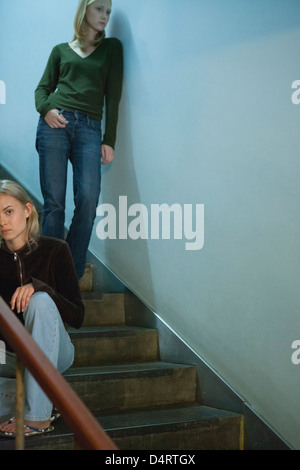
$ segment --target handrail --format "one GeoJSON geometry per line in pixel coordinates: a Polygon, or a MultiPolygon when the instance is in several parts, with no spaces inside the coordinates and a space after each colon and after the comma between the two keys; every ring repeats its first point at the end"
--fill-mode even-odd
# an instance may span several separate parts
{"type": "Polygon", "coordinates": [[[0,296],[0,329],[6,341],[14,347],[14,350],[18,358],[35,378],[50,400],[59,411],[66,423],[74,434],[76,440],[84,450],[119,450],[64,378],[56,369],[26,330],[23,325],[0,296]]]}

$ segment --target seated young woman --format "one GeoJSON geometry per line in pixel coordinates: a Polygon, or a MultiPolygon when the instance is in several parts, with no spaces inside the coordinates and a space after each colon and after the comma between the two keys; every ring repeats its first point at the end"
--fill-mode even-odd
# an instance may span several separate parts
{"type": "MultiPolygon", "coordinates": [[[[39,236],[38,214],[28,195],[20,185],[10,180],[0,180],[0,295],[23,323],[26,329],[59,372],[63,373],[72,365],[74,358],[74,349],[64,324],[80,329],[84,318],[84,308],[72,257],[67,243],[54,238],[39,236]]],[[[25,437],[52,431],[52,404],[32,376],[25,370],[24,378],[25,388],[25,437]]],[[[15,399],[6,389],[7,384],[15,375],[15,366],[16,358],[12,344],[6,344],[6,364],[0,365],[0,417],[14,412],[15,399]]],[[[0,425],[0,435],[8,437],[15,437],[15,421],[13,417],[0,425]]],[[[5,338],[0,337],[1,340],[5,342],[5,338]]]]}

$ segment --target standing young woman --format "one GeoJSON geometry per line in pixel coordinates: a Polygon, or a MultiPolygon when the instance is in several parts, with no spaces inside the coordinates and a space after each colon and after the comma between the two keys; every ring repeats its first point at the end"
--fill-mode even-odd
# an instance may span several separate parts
{"type": "Polygon", "coordinates": [[[111,12],[111,0],[80,0],[74,22],[75,35],[72,42],[59,44],[53,48],[44,73],[35,93],[36,107],[41,116],[38,124],[36,144],[40,160],[40,177],[42,193],[44,198],[42,234],[64,239],[65,203],[68,159],[73,167],[73,183],[75,210],[66,241],[69,245],[72,253],[78,279],[84,274],[87,251],[95,218],[100,193],[101,179],[101,164],[107,164],[113,161],[119,103],[122,89],[123,61],[122,47],[120,41],[115,38],[105,39],[105,31],[111,12]],[[104,104],[105,104],[105,132],[102,140],[101,123],[104,104]]]}
{"type": "MultiPolygon", "coordinates": [[[[72,365],[74,357],[74,348],[63,323],[76,328],[81,326],[84,316],[84,308],[80,295],[79,287],[70,250],[66,242],[48,237],[39,236],[38,214],[25,191],[17,183],[7,180],[0,180],[0,295],[24,324],[26,329],[61,374],[72,365]]],[[[53,430],[51,423],[52,405],[33,377],[25,369],[25,425],[24,432],[26,437],[53,430]]],[[[15,405],[14,389],[10,388],[15,375],[16,358],[13,350],[13,345],[6,344],[6,364],[0,366],[0,417],[13,413],[15,405]]],[[[0,425],[0,434],[10,437],[15,437],[15,420],[12,418],[0,425]]]]}

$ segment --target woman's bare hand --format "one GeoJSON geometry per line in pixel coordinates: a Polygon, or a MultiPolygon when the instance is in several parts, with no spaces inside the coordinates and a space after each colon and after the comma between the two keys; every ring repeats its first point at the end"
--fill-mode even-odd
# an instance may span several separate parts
{"type": "Polygon", "coordinates": [[[44,119],[48,125],[52,128],[65,128],[68,123],[68,122],[63,115],[59,113],[60,112],[56,109],[51,109],[53,110],[48,111],[44,118],[44,119]]]}
{"type": "Polygon", "coordinates": [[[105,165],[112,162],[112,161],[114,157],[114,149],[111,147],[105,144],[102,144],[101,150],[102,158],[102,164],[105,165]]]}
{"type": "Polygon", "coordinates": [[[35,291],[34,290],[32,283],[30,283],[23,286],[17,288],[11,299],[11,308],[13,311],[16,307],[18,313],[23,312],[28,305],[31,297],[35,291]]]}

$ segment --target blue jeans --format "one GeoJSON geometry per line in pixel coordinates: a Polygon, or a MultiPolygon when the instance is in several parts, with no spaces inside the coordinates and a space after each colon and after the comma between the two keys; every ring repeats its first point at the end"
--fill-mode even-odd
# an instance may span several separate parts
{"type": "MultiPolygon", "coordinates": [[[[45,292],[38,292],[32,295],[28,306],[23,314],[26,329],[48,358],[60,373],[64,372],[72,365],[74,358],[74,347],[66,330],[63,323],[59,312],[53,300],[45,292]]],[[[33,377],[25,368],[24,380],[25,392],[25,419],[31,421],[47,421],[51,416],[52,408],[52,404],[33,377]]],[[[15,390],[16,384],[15,375],[16,355],[7,351],[6,356],[6,364],[0,366],[0,415],[1,419],[14,417],[15,405],[15,390]]]]}
{"type": "Polygon", "coordinates": [[[85,267],[86,255],[96,215],[96,211],[99,200],[101,185],[101,123],[77,111],[62,111],[62,113],[69,122],[65,128],[51,129],[41,115],[40,117],[37,130],[36,147],[39,154],[40,164],[40,178],[41,188],[44,200],[42,228],[43,235],[64,239],[65,207],[68,159],[72,163],[73,171],[73,187],[75,208],[71,225],[66,240],[70,247],[73,258],[78,279],[82,277],[85,267]]]}

